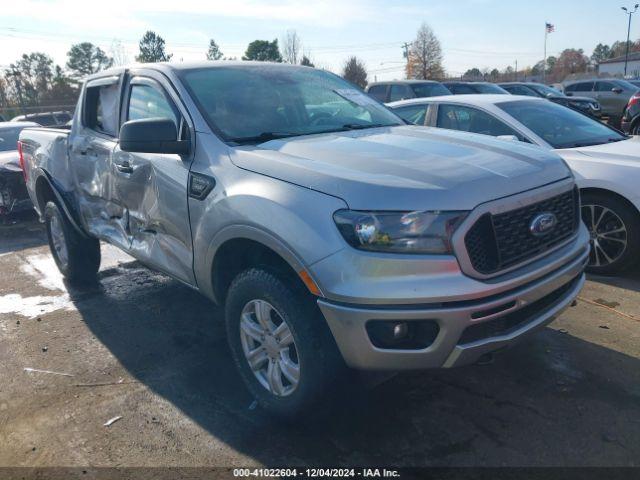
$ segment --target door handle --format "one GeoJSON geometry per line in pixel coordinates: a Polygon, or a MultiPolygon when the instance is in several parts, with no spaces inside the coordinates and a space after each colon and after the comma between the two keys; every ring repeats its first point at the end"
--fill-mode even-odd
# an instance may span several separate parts
{"type": "Polygon", "coordinates": [[[126,173],[133,173],[133,168],[129,162],[125,162],[121,163],[116,163],[116,167],[119,172],[126,173]]]}

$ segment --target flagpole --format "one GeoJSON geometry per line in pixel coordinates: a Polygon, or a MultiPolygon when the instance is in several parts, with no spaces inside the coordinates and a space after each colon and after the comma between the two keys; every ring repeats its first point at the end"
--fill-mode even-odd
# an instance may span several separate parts
{"type": "Polygon", "coordinates": [[[544,46],[544,50],[543,71],[543,83],[546,83],[546,70],[547,50],[547,41],[548,31],[547,24],[545,21],[545,31],[544,46]]]}

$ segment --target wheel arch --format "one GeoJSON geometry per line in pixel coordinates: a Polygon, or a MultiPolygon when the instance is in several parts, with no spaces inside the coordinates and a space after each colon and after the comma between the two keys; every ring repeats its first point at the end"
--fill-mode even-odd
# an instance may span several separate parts
{"type": "Polygon", "coordinates": [[[283,241],[262,230],[249,226],[234,226],[226,228],[217,235],[211,244],[207,257],[208,277],[199,282],[202,291],[219,304],[223,304],[226,297],[226,293],[233,279],[242,271],[253,266],[262,266],[274,270],[295,282],[304,289],[316,295],[322,296],[321,289],[304,264],[283,241]]]}
{"type": "Polygon", "coordinates": [[[69,204],[55,186],[49,174],[41,168],[37,168],[36,173],[35,186],[34,190],[37,210],[42,219],[44,215],[44,209],[48,201],[54,201],[63,211],[69,220],[74,229],[78,231],[83,237],[89,237],[78,221],[75,211],[69,204]]]}
{"type": "Polygon", "coordinates": [[[585,187],[580,189],[581,196],[586,193],[599,194],[611,196],[616,198],[624,203],[632,209],[636,214],[640,215],[640,211],[636,205],[633,202],[623,195],[615,191],[600,187],[592,187],[585,187]]]}

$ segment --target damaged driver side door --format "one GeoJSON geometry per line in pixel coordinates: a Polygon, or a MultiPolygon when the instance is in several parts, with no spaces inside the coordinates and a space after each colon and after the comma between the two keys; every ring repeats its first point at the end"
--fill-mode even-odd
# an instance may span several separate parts
{"type": "MultiPolygon", "coordinates": [[[[192,262],[193,256],[187,197],[187,186],[192,155],[124,152],[117,145],[112,158],[115,193],[126,213],[127,223],[126,229],[130,242],[129,253],[148,265],[171,274],[186,283],[195,284],[192,262]]],[[[180,139],[189,140],[191,129],[187,122],[186,108],[180,107],[177,96],[172,97],[170,84],[159,74],[150,71],[147,75],[131,76],[126,86],[122,111],[122,123],[131,120],[158,118],[170,119],[174,123],[180,139]]]]}

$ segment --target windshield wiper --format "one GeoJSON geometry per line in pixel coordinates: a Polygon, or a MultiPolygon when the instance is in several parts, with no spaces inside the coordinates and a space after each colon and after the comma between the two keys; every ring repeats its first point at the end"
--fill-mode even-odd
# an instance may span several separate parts
{"type": "Polygon", "coordinates": [[[397,126],[401,126],[398,124],[380,124],[382,123],[374,124],[364,124],[353,123],[349,124],[345,124],[341,127],[346,130],[355,130],[373,128],[386,127],[397,126]]]}
{"type": "Polygon", "coordinates": [[[229,141],[239,144],[254,143],[261,143],[276,139],[280,139],[302,135],[302,133],[292,132],[263,132],[258,135],[243,137],[238,137],[230,138],[229,141]]]}

